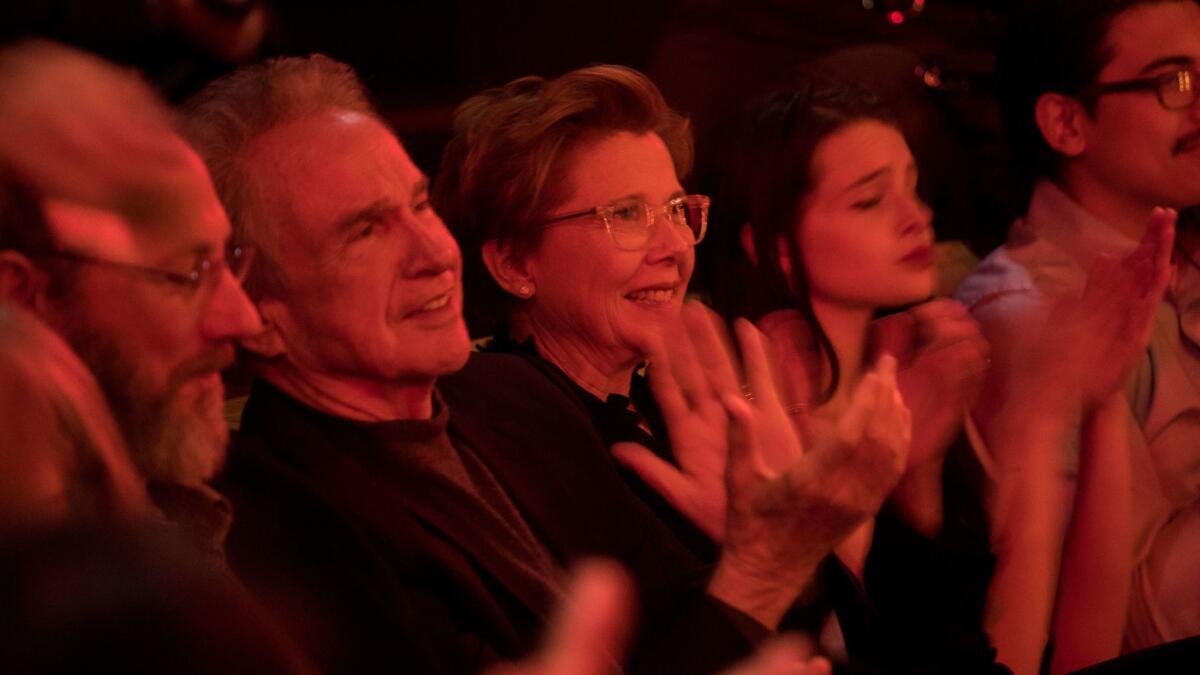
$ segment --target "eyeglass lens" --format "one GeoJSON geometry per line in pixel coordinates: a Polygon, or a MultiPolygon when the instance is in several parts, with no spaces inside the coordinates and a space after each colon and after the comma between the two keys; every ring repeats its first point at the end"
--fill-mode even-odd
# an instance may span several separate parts
{"type": "Polygon", "coordinates": [[[1197,96],[1196,83],[1196,73],[1189,70],[1181,70],[1161,79],[1157,92],[1163,106],[1172,109],[1184,108],[1193,104],[1197,96]]]}
{"type": "Polygon", "coordinates": [[[246,247],[231,245],[227,250],[225,258],[225,262],[233,276],[240,282],[245,280],[255,256],[255,249],[246,247]]]}
{"type": "MultiPolygon", "coordinates": [[[[640,201],[626,204],[614,205],[609,212],[609,226],[616,244],[622,248],[634,250],[644,247],[650,239],[654,208],[640,201]]],[[[691,196],[671,201],[662,207],[666,220],[684,232],[693,244],[699,241],[704,231],[708,204],[705,198],[697,196],[691,196]]]]}

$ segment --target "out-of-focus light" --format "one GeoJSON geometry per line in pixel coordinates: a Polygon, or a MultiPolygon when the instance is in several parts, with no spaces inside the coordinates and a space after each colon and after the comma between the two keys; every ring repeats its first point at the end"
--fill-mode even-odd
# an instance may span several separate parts
{"type": "Polygon", "coordinates": [[[862,0],[862,4],[863,8],[869,10],[874,8],[875,6],[874,0],[862,0]]]}
{"type": "Polygon", "coordinates": [[[924,10],[926,4],[925,0],[913,0],[911,10],[914,14],[918,14],[924,10]]]}
{"type": "Polygon", "coordinates": [[[904,23],[905,19],[904,14],[899,11],[892,11],[889,15],[889,21],[893,24],[898,25],[904,23]]]}

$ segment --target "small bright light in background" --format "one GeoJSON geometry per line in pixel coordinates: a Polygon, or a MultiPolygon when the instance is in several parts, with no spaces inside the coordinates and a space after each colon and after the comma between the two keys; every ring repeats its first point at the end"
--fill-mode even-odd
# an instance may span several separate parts
{"type": "Polygon", "coordinates": [[[862,4],[863,8],[868,10],[873,9],[875,5],[874,0],[862,0],[862,4]]]}
{"type": "Polygon", "coordinates": [[[902,12],[898,11],[892,11],[889,15],[889,21],[893,24],[899,25],[905,22],[905,18],[902,12]]]}
{"type": "Polygon", "coordinates": [[[912,4],[911,11],[915,14],[922,12],[926,4],[925,0],[913,0],[912,4]]]}

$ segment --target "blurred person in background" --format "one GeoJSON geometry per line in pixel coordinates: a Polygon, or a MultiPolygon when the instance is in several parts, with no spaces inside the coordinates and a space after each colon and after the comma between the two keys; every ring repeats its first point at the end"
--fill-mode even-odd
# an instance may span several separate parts
{"type": "Polygon", "coordinates": [[[974,415],[996,456],[999,490],[1014,496],[993,515],[993,527],[1020,530],[1030,521],[1047,522],[1036,557],[1043,582],[1038,592],[1009,598],[1004,619],[1021,672],[1034,672],[1048,640],[1053,642],[1052,670],[1070,670],[1128,651],[1200,633],[1200,588],[1191,559],[1200,539],[1200,476],[1198,472],[1200,377],[1192,309],[1198,286],[1195,227],[1180,227],[1169,289],[1154,316],[1148,348],[1111,397],[1097,398],[1084,379],[1061,405],[1073,423],[1048,455],[1053,479],[1037,485],[1027,480],[1028,466],[1043,459],[1024,452],[1009,438],[1028,429],[1018,415],[1023,382],[1037,354],[1025,337],[1061,321],[1053,304],[1056,295],[1078,294],[1097,259],[1128,256],[1175,216],[1156,207],[1180,210],[1200,204],[1200,106],[1197,102],[1196,70],[1200,57],[1200,6],[1191,1],[1116,0],[1087,3],[1049,1],[1014,4],[998,63],[999,95],[1016,167],[1025,175],[1026,211],[1011,227],[1006,244],[987,257],[956,293],[982,325],[994,348],[992,374],[974,415]],[[1104,506],[1108,525],[1083,554],[1105,577],[1092,579],[1111,590],[1095,595],[1068,585],[1079,577],[1063,543],[1079,509],[1088,504],[1104,506]],[[1115,467],[1106,474],[1089,473],[1087,465],[1115,467]],[[1032,504],[1045,513],[1033,519],[1027,511],[1032,504]]]}
{"type": "Polygon", "coordinates": [[[257,332],[260,320],[236,281],[250,255],[225,250],[230,227],[200,159],[171,128],[170,115],[138,77],[84,53],[46,42],[29,42],[0,51],[0,75],[6,94],[0,106],[0,171],[29,194],[0,216],[0,298],[31,311],[66,341],[96,377],[155,505],[208,555],[219,562],[230,515],[227,503],[205,485],[223,462],[228,434],[223,415],[221,369],[232,362],[234,341],[257,332]]]}
{"type": "Polygon", "coordinates": [[[69,523],[135,523],[147,516],[149,507],[143,483],[132,464],[122,438],[94,378],[61,338],[22,308],[0,304],[0,413],[6,421],[0,434],[0,516],[4,530],[69,523]]]}

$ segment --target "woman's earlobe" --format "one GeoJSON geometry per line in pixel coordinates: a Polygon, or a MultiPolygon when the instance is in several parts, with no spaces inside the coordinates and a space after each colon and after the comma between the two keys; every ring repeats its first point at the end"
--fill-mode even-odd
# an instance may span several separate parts
{"type": "Polygon", "coordinates": [[[536,292],[536,281],[524,263],[523,259],[517,255],[511,243],[507,242],[502,243],[496,240],[489,240],[483,244],[481,253],[483,261],[489,272],[498,285],[508,293],[522,299],[530,299],[536,292]]]}

